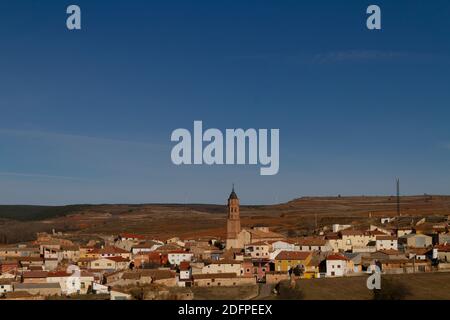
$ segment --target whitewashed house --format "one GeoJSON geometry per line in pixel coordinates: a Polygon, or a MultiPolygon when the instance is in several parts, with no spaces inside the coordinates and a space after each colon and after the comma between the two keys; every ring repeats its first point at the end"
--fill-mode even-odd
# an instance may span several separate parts
{"type": "Polygon", "coordinates": [[[344,230],[340,232],[342,239],[342,243],[344,251],[349,251],[353,249],[353,247],[366,247],[369,242],[370,240],[371,242],[371,235],[368,233],[364,231],[360,230],[344,230]]]}
{"type": "Polygon", "coordinates": [[[173,251],[168,253],[168,260],[171,265],[176,265],[176,266],[180,265],[181,262],[189,262],[192,260],[193,254],[193,253],[188,252],[180,250],[178,251],[173,251]]]}
{"type": "Polygon", "coordinates": [[[153,252],[154,251],[165,244],[161,243],[152,241],[151,242],[143,243],[135,245],[131,248],[131,251],[133,255],[135,255],[139,253],[153,252]]]}
{"type": "Polygon", "coordinates": [[[329,242],[329,241],[321,237],[306,237],[298,240],[296,244],[299,249],[299,251],[304,251],[309,252],[313,251],[320,252],[329,252],[334,250],[329,242]]]}
{"type": "Polygon", "coordinates": [[[245,245],[245,254],[250,256],[255,259],[268,259],[271,249],[271,245],[267,242],[256,242],[256,243],[245,245]]]}
{"type": "Polygon", "coordinates": [[[94,281],[94,275],[85,271],[82,271],[78,274],[75,273],[73,274],[62,271],[58,271],[56,272],[49,272],[46,279],[46,283],[59,283],[61,290],[62,294],[70,295],[73,294],[87,294],[92,285],[94,281]]]}
{"type": "Polygon", "coordinates": [[[238,276],[240,276],[241,272],[241,262],[237,261],[233,261],[219,260],[220,261],[215,261],[209,265],[205,265],[202,269],[202,274],[208,274],[229,273],[234,273],[238,276]]]}
{"type": "Polygon", "coordinates": [[[274,251],[278,250],[287,251],[294,251],[299,250],[298,246],[297,246],[293,243],[289,241],[278,240],[271,243],[273,252],[274,251]]]}
{"type": "Polygon", "coordinates": [[[109,292],[109,287],[105,285],[94,282],[92,288],[94,293],[97,294],[108,294],[109,292]]]}
{"type": "Polygon", "coordinates": [[[387,236],[377,236],[376,239],[376,249],[377,251],[386,250],[398,250],[398,241],[397,237],[393,236],[389,236],[385,235],[387,236]]]}
{"type": "Polygon", "coordinates": [[[0,279],[0,296],[6,293],[12,292],[13,290],[13,279],[9,279],[5,278],[4,279],[0,279]]]}
{"type": "Polygon", "coordinates": [[[335,254],[331,255],[326,258],[326,276],[329,277],[341,277],[345,275],[350,271],[350,272],[353,270],[349,270],[348,261],[350,260],[346,257],[341,255],[335,254]]]}

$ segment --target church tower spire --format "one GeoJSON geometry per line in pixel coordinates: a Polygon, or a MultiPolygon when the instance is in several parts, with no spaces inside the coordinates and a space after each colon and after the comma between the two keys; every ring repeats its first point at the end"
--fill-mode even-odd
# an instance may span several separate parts
{"type": "Polygon", "coordinates": [[[240,210],[239,205],[240,207],[239,199],[235,191],[234,184],[233,185],[232,191],[228,199],[228,204],[227,209],[228,207],[227,226],[227,248],[239,248],[238,242],[239,243],[238,239],[241,231],[240,216],[240,210]]]}

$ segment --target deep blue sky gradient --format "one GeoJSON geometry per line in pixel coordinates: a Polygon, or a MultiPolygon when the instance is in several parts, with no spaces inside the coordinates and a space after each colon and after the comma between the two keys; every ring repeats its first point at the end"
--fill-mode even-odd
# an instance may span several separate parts
{"type": "Polygon", "coordinates": [[[450,2],[445,0],[425,1],[305,1],[291,0],[251,1],[161,0],[61,1],[1,0],[0,5],[0,204],[30,204],[188,202],[224,203],[233,182],[243,203],[275,203],[306,195],[353,195],[394,194],[396,176],[401,177],[403,194],[450,194],[450,2]],[[280,173],[272,177],[261,177],[257,166],[176,167],[170,161],[170,133],[177,128],[192,128],[193,120],[203,120],[205,127],[226,128],[280,128],[280,173]],[[71,32],[65,28],[66,7],[71,4],[81,5],[83,31],[71,32]],[[366,7],[377,3],[382,9],[382,31],[366,30],[366,7]]]}

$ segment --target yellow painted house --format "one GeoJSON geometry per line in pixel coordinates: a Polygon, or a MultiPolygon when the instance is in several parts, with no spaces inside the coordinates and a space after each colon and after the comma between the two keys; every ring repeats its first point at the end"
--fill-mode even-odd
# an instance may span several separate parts
{"type": "Polygon", "coordinates": [[[95,247],[80,247],[79,252],[80,250],[80,254],[79,258],[82,259],[96,259],[100,258],[100,254],[98,252],[95,247]]]}
{"type": "Polygon", "coordinates": [[[275,267],[275,271],[287,272],[291,269],[295,268],[300,265],[305,266],[309,265],[312,258],[312,252],[290,251],[282,251],[274,258],[275,267]]]}

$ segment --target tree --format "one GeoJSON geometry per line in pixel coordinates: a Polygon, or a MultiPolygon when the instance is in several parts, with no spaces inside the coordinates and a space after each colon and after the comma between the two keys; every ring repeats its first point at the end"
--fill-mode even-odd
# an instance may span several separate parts
{"type": "Polygon", "coordinates": [[[293,287],[291,286],[290,281],[283,281],[278,284],[277,284],[275,288],[277,292],[279,301],[280,300],[300,300],[304,299],[304,295],[300,288],[296,287],[298,286],[293,287]]]}
{"type": "Polygon", "coordinates": [[[296,276],[298,276],[298,277],[303,275],[304,273],[304,266],[296,266],[296,267],[292,269],[292,273],[296,276]]]}

